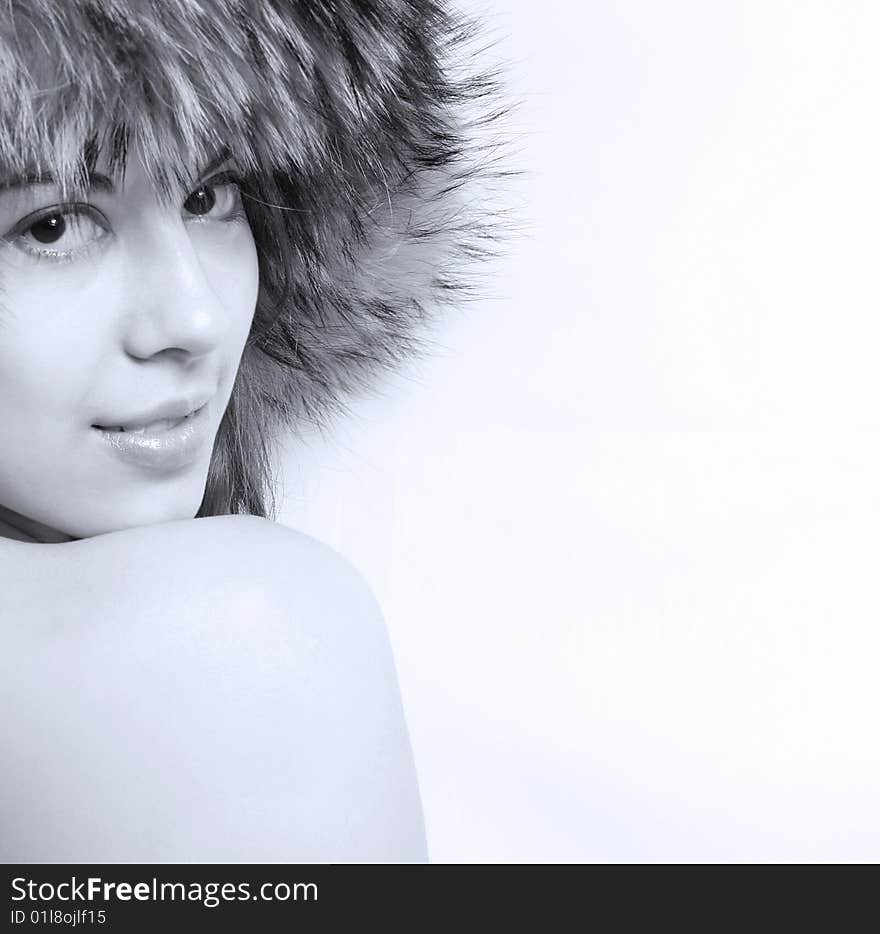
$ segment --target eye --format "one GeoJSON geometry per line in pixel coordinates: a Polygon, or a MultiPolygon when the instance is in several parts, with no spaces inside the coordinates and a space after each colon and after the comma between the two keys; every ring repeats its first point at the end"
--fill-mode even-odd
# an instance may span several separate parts
{"type": "Polygon", "coordinates": [[[107,228],[98,222],[96,213],[90,205],[84,204],[61,205],[24,219],[6,239],[22,250],[38,259],[66,260],[86,251],[107,234],[107,228]]]}
{"type": "Polygon", "coordinates": [[[243,216],[239,178],[230,173],[222,173],[200,184],[187,198],[183,205],[184,209],[196,219],[203,220],[229,220],[243,216]]]}

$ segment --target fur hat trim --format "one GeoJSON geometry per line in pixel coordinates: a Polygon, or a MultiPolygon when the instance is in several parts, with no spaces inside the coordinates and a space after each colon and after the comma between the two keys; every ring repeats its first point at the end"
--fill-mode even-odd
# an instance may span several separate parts
{"type": "Polygon", "coordinates": [[[476,296],[478,265],[497,253],[508,226],[484,195],[512,172],[504,167],[505,138],[482,138],[509,111],[497,70],[482,66],[481,27],[438,0],[6,0],[0,7],[0,177],[50,172],[66,191],[78,192],[99,155],[107,158],[112,174],[124,174],[126,155],[135,141],[163,198],[194,182],[193,173],[219,153],[229,153],[241,167],[247,209],[261,253],[261,292],[253,331],[242,360],[239,382],[246,381],[233,418],[268,420],[274,429],[322,420],[378,371],[420,350],[419,331],[437,306],[476,296]]]}

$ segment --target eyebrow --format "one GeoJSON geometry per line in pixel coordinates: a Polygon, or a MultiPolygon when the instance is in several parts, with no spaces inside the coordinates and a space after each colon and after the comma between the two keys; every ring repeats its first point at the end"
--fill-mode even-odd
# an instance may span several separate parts
{"type": "MultiPolygon", "coordinates": [[[[51,173],[37,172],[30,172],[12,179],[4,180],[0,186],[0,190],[5,191],[28,187],[34,185],[51,185],[56,184],[56,180],[51,173]]],[[[89,173],[87,177],[88,187],[113,193],[115,186],[110,178],[100,173],[89,173]]]]}
{"type": "MultiPolygon", "coordinates": [[[[0,191],[7,191],[37,185],[50,185],[57,184],[55,177],[49,172],[32,171],[16,178],[0,181],[0,191]]],[[[110,193],[115,192],[115,186],[113,180],[105,174],[97,172],[89,172],[86,176],[88,188],[110,193]]],[[[203,179],[233,157],[228,149],[224,149],[221,153],[208,164],[203,170],[198,173],[197,178],[203,179]]]]}

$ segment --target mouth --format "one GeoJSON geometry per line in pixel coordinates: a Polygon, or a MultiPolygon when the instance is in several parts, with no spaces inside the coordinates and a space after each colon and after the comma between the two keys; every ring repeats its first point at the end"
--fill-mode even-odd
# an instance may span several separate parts
{"type": "Polygon", "coordinates": [[[207,403],[199,408],[192,411],[181,417],[160,419],[145,424],[118,426],[91,425],[93,428],[110,433],[126,433],[138,435],[153,434],[169,431],[182,425],[203,411],[207,403]]]}
{"type": "Polygon", "coordinates": [[[213,417],[211,400],[183,416],[157,419],[146,415],[150,423],[133,421],[122,425],[93,424],[94,438],[107,455],[154,477],[158,474],[178,476],[181,470],[188,470],[199,464],[205,465],[205,456],[210,453],[215,435],[215,427],[213,417]]]}

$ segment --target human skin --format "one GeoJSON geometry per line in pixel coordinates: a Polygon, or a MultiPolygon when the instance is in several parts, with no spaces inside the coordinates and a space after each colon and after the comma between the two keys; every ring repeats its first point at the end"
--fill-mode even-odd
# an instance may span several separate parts
{"type": "Polygon", "coordinates": [[[427,856],[417,782],[388,638],[375,600],[353,570],[329,549],[283,526],[250,516],[222,516],[191,523],[202,499],[211,453],[210,439],[191,465],[164,473],[118,460],[93,425],[176,398],[211,393],[212,440],[228,402],[256,304],[259,271],[253,238],[234,187],[216,188],[216,211],[196,217],[185,209],[189,191],[170,205],[157,198],[139,160],[130,160],[123,189],[110,193],[93,188],[88,202],[97,213],[54,244],[18,240],[29,223],[51,213],[61,194],[51,186],[0,192],[0,579],[0,692],[10,702],[0,721],[0,858],[29,861],[423,861],[427,856]],[[70,260],[35,259],[25,248],[76,251],[70,260]],[[76,541],[61,548],[23,546],[4,538],[43,543],[76,541]]]}
{"type": "Polygon", "coordinates": [[[0,639],[0,862],[266,862],[425,861],[426,847],[418,786],[389,639],[378,605],[361,576],[329,548],[285,526],[252,516],[229,515],[128,529],[55,548],[5,543],[0,556],[0,639]]]}
{"type": "MultiPolygon", "coordinates": [[[[48,543],[86,538],[123,529],[195,516],[203,496],[214,440],[229,399],[255,308],[259,281],[257,253],[237,187],[219,174],[231,168],[225,163],[195,176],[203,186],[216,179],[210,190],[214,203],[207,213],[200,213],[212,200],[193,201],[188,190],[169,204],[159,197],[135,147],[129,155],[124,181],[111,192],[94,185],[74,213],[64,207],[62,234],[46,217],[61,214],[61,192],[53,182],[0,189],[0,537],[48,543]],[[172,470],[148,470],[119,459],[93,424],[120,424],[123,417],[180,397],[202,400],[209,395],[210,437],[190,463],[172,470]]],[[[199,174],[206,166],[190,166],[199,174]]]]}

